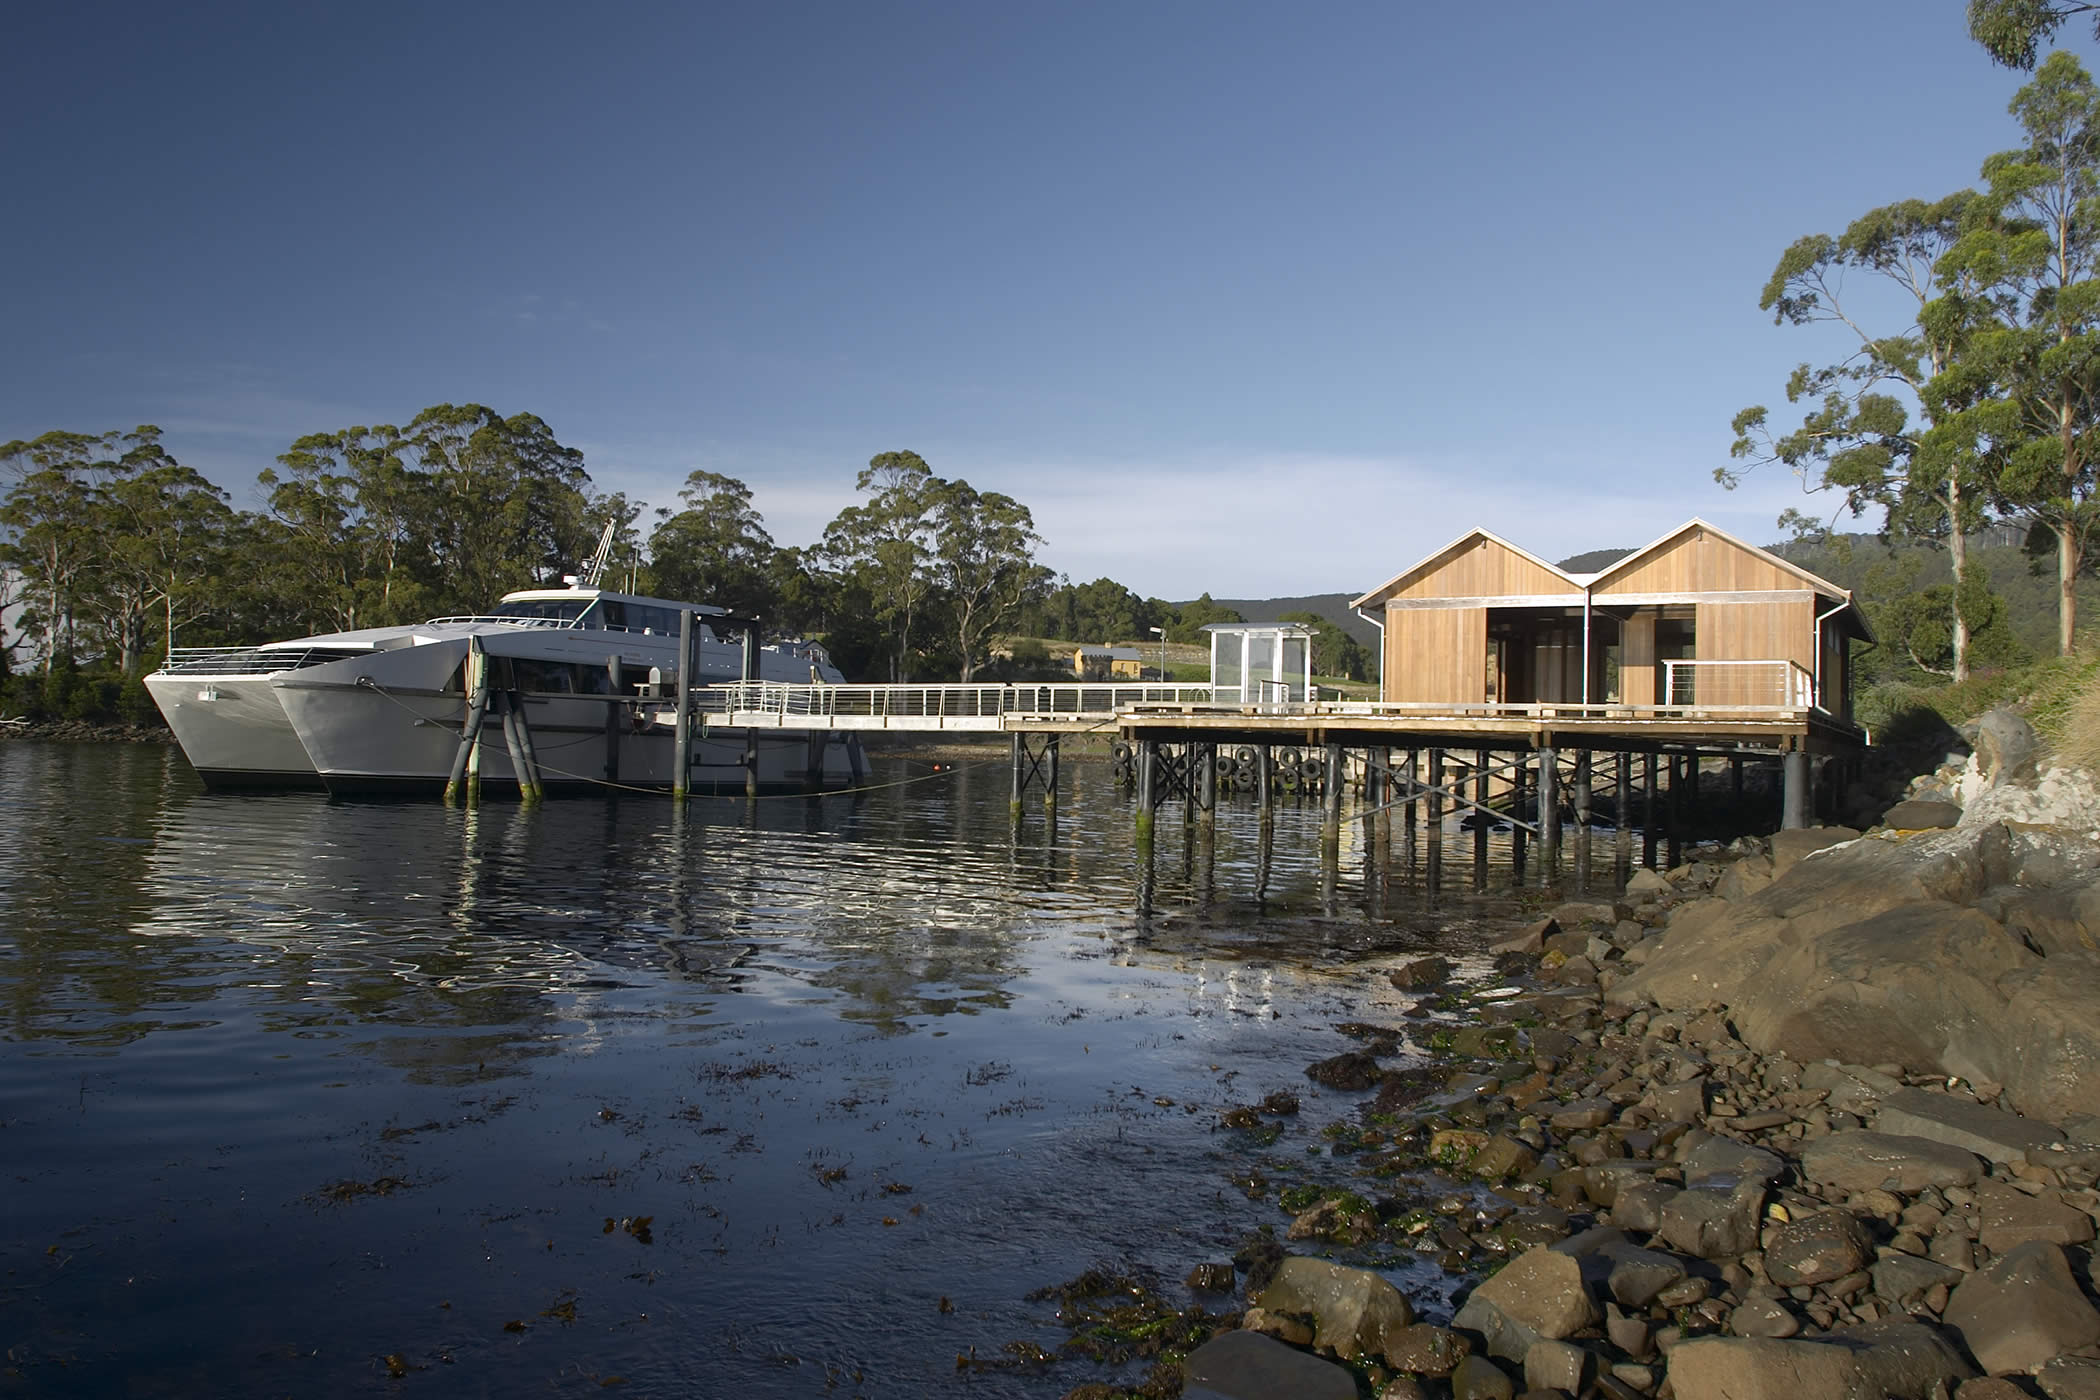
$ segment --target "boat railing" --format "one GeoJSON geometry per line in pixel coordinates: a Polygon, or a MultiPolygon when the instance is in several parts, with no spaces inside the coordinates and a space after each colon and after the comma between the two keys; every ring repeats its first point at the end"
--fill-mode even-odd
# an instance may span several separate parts
{"type": "Polygon", "coordinates": [[[365,654],[363,650],[334,647],[283,648],[229,647],[174,647],[169,650],[161,672],[165,674],[190,675],[263,675],[341,660],[365,654]]]}

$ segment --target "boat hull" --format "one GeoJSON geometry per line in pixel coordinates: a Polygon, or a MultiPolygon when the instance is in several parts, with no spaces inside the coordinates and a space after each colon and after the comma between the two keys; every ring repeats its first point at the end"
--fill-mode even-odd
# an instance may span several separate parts
{"type": "MultiPolygon", "coordinates": [[[[422,796],[442,792],[459,753],[466,703],[460,691],[447,688],[465,654],[465,643],[448,642],[305,669],[277,677],[274,685],[283,711],[326,788],[337,795],[422,796]]],[[[527,694],[522,702],[545,790],[560,794],[670,789],[676,770],[672,727],[655,719],[662,705],[600,695],[527,694]]],[[[860,753],[849,737],[759,734],[755,748],[756,785],[763,791],[802,791],[846,786],[858,776],[860,753]]],[[[740,794],[747,790],[746,733],[717,731],[694,739],[690,791],[740,794]]],[[[489,715],[480,734],[478,773],[483,795],[514,795],[520,790],[499,714],[489,715]]]]}
{"type": "Polygon", "coordinates": [[[188,760],[207,787],[216,790],[259,789],[320,789],[325,785],[285,713],[269,675],[216,676],[156,673],[144,682],[188,760]]]}

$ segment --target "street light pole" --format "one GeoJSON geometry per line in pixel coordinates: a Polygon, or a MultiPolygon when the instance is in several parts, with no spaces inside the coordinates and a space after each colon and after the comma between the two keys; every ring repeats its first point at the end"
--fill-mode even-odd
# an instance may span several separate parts
{"type": "Polygon", "coordinates": [[[1159,679],[1163,684],[1167,682],[1166,649],[1165,633],[1163,627],[1155,626],[1148,629],[1160,639],[1159,679]]]}

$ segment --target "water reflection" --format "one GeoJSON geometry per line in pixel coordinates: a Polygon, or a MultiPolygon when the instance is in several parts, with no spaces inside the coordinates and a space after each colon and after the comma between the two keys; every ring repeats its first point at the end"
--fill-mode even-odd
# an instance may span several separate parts
{"type": "MultiPolygon", "coordinates": [[[[376,1394],[426,1368],[450,1391],[592,1390],[617,1375],[636,1393],[693,1394],[1063,1394],[1085,1373],[955,1375],[957,1351],[1058,1334],[1026,1291],[1108,1258],[1179,1274],[1273,1213],[1229,1188],[1234,1149],[1210,1128],[1226,1105],[1302,1079],[1296,1067],[1340,1048],[1331,1024],[1363,1013],[1365,955],[1447,940],[1457,921],[1388,889],[1376,824],[1347,827],[1339,866],[1322,871],[1317,809],[1221,807],[1211,827],[1165,809],[1151,860],[1136,858],[1129,805],[1101,768],[1067,762],[1060,808],[1010,824],[1003,760],[855,797],[551,803],[538,810],[205,795],[173,753],[145,747],[0,746],[0,806],[14,839],[0,845],[0,1127],[13,1183],[0,1197],[0,1391],[376,1394]]],[[[1316,1102],[1278,1170],[1318,1138],[1316,1102]]]]}

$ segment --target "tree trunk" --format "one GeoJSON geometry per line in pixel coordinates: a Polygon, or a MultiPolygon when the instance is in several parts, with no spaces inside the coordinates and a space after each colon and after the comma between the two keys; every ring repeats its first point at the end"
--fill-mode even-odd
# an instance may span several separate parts
{"type": "Polygon", "coordinates": [[[2065,521],[2051,526],[2057,537],[2059,604],[2059,646],[2061,655],[2068,656],[2074,654],[2077,611],[2075,585],[2082,559],[2082,550],[2075,522],[2065,521]]]}
{"type": "Polygon", "coordinates": [[[1961,487],[1957,476],[1950,473],[1947,483],[1947,491],[1950,522],[1949,550],[1954,582],[1952,628],[1952,678],[1957,683],[1968,679],[1969,628],[1961,610],[1961,586],[1967,565],[1966,541],[1963,527],[1961,487]]]}

